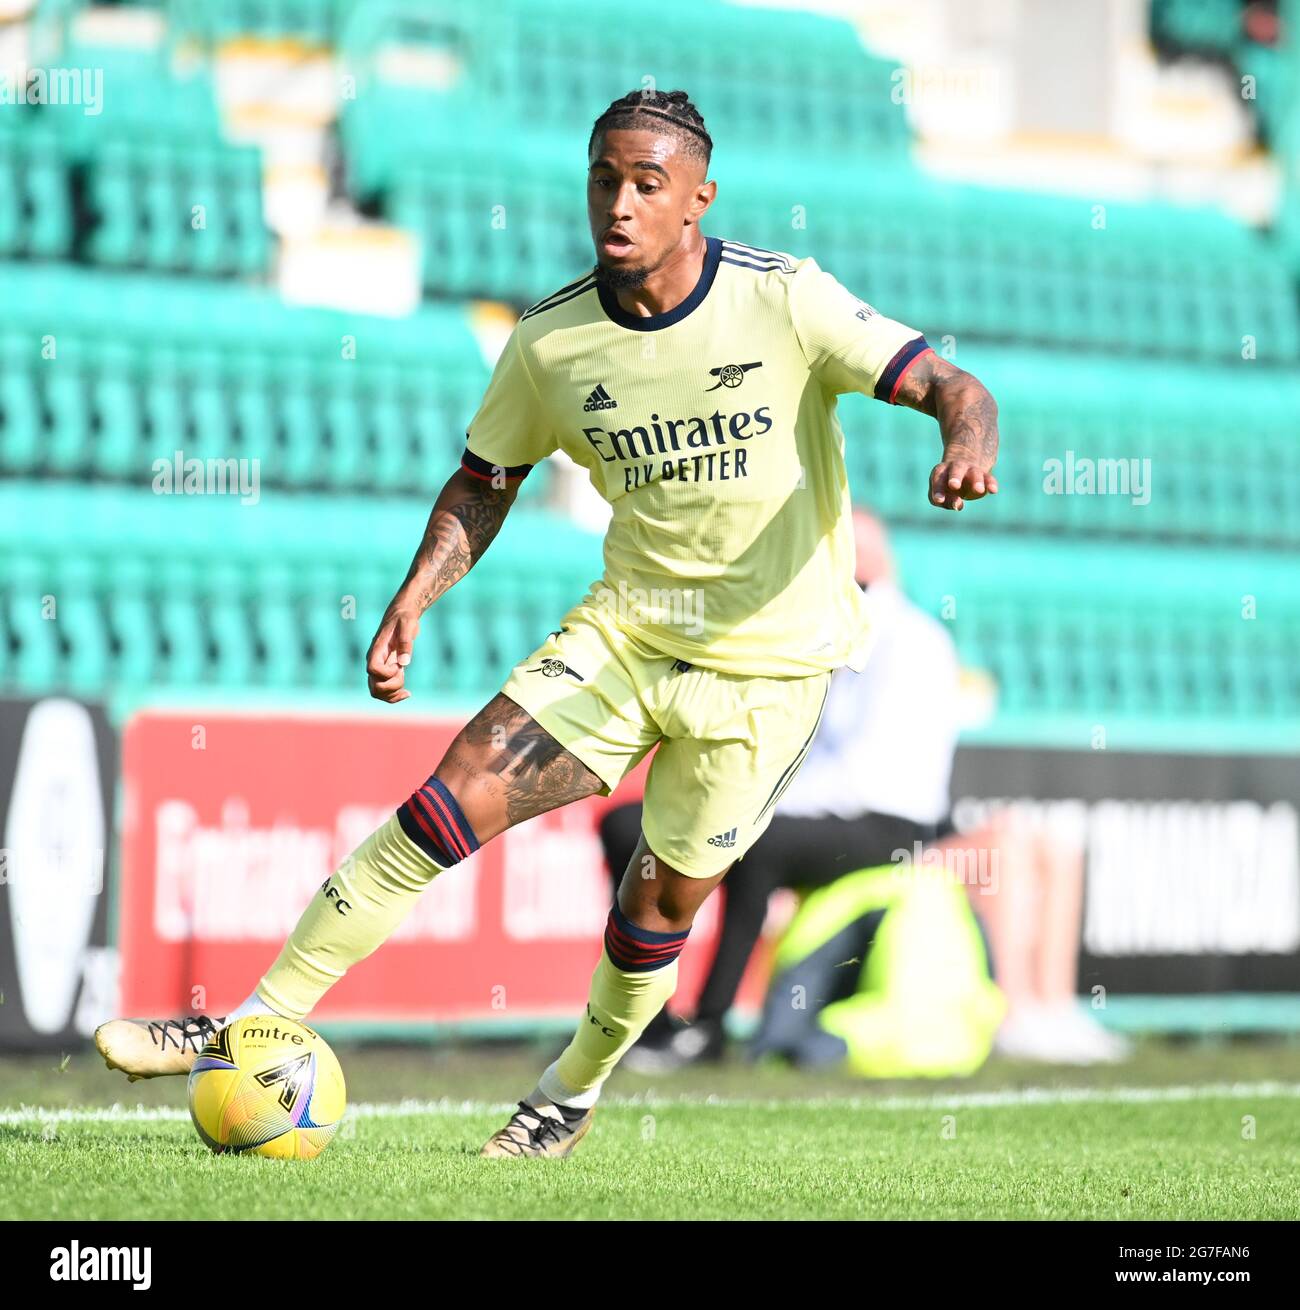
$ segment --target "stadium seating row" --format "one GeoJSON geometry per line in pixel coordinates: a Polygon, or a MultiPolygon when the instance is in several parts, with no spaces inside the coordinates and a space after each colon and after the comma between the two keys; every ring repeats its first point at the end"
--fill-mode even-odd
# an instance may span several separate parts
{"type": "MultiPolygon", "coordinates": [[[[97,273],[54,266],[0,265],[11,306],[0,336],[0,474],[15,477],[83,477],[144,484],[154,461],[181,450],[190,458],[255,459],[265,487],[378,494],[432,494],[459,457],[465,427],[480,400],[490,373],[464,305],[428,305],[412,318],[396,321],[288,306],[267,291],[211,281],[97,273]]],[[[1003,493],[960,521],[962,533],[1062,531],[1086,536],[1286,548],[1300,547],[1300,511],[1275,472],[1289,463],[1300,378],[1244,362],[1218,368],[1165,364],[1158,369],[1108,356],[971,348],[955,358],[986,381],[998,399],[1008,443],[998,470],[1003,493]]],[[[956,531],[956,519],[931,511],[922,493],[937,449],[926,419],[850,395],[840,402],[851,487],[896,523],[921,523],[934,532],[956,531]]],[[[545,465],[524,484],[525,500],[544,493],[548,470],[545,465]]]]}
{"type": "Polygon", "coordinates": [[[1100,545],[1084,550],[1064,541],[1039,538],[1032,548],[993,534],[964,539],[957,557],[952,539],[906,528],[895,535],[905,585],[921,606],[949,619],[966,664],[988,670],[998,686],[999,729],[1014,740],[1052,740],[1062,719],[1089,722],[1122,738],[1127,724],[1169,724],[1175,729],[1165,743],[1189,746],[1195,734],[1200,748],[1258,750],[1262,732],[1288,733],[1292,742],[1300,728],[1300,671],[1290,653],[1300,636],[1300,576],[1285,557],[1181,548],[1138,551],[1123,545],[1100,545]]]}
{"type": "Polygon", "coordinates": [[[985,381],[998,401],[1004,446],[997,468],[1001,494],[961,517],[933,512],[921,494],[939,450],[930,421],[908,410],[847,396],[839,401],[851,488],[895,523],[923,525],[928,533],[1058,533],[1119,541],[1162,541],[1297,550],[1300,546],[1300,510],[1277,471],[1287,466],[1294,448],[1294,415],[1300,408],[1300,375],[1266,371],[1251,363],[1209,368],[1169,362],[1156,367],[1104,356],[973,348],[958,352],[955,360],[985,381]]]}
{"type": "MultiPolygon", "coordinates": [[[[260,481],[269,486],[432,495],[461,457],[466,423],[479,404],[489,373],[464,305],[430,305],[406,320],[389,320],[325,310],[289,307],[270,291],[218,282],[90,272],[58,266],[0,265],[10,310],[0,332],[0,472],[10,476],[88,477],[148,484],[152,462],[181,450],[189,458],[256,459],[260,481]]],[[[533,476],[525,485],[525,496],[541,494],[546,476],[533,476]]]]}
{"type": "Polygon", "coordinates": [[[597,29],[579,0],[493,0],[470,9],[442,0],[248,2],[228,7],[169,6],[174,43],[154,52],[68,45],[64,62],[103,70],[104,93],[98,114],[69,105],[0,115],[0,207],[0,255],[76,255],[112,266],[245,275],[265,270],[268,258],[257,151],[221,141],[210,73],[177,57],[187,33],[305,28],[336,35],[359,82],[357,96],[344,98],[341,129],[351,187],[362,197],[378,191],[389,217],[419,233],[425,245],[424,281],[431,295],[484,295],[525,304],[571,278],[590,258],[582,212],[580,146],[595,110],[628,87],[680,82],[695,89],[719,144],[717,225],[749,243],[817,255],[846,281],[928,330],[1000,340],[1225,360],[1247,351],[1273,363],[1300,357],[1300,326],[1285,261],[1263,241],[1223,216],[1158,206],[1107,206],[943,184],[906,168],[908,132],[895,66],[867,54],[850,26],[818,16],[675,1],[597,29]],[[395,79],[384,55],[392,39],[431,43],[445,62],[440,84],[414,86],[395,79]],[[711,7],[727,13],[728,48],[690,39],[711,7]],[[72,212],[73,168],[86,179],[78,221],[92,230],[79,242],[72,212]],[[834,191],[808,181],[829,169],[837,176],[834,191]]]}
{"type": "Polygon", "coordinates": [[[63,67],[102,74],[102,86],[80,88],[81,103],[0,106],[0,257],[80,257],[102,265],[224,275],[255,275],[266,271],[271,246],[263,215],[260,154],[256,149],[221,139],[211,78],[205,71],[175,72],[166,52],[109,50],[72,45],[63,53],[63,67]]]}
{"type": "MultiPolygon", "coordinates": [[[[155,496],[136,490],[14,483],[0,488],[0,551],[9,561],[0,576],[0,684],[23,689],[312,688],[362,695],[364,653],[378,617],[404,570],[428,509],[424,501],[271,495],[253,507],[219,496],[155,496]]],[[[1032,551],[996,535],[965,540],[958,559],[951,539],[905,529],[897,535],[905,582],[923,606],[948,618],[966,664],[989,670],[998,682],[1002,728],[1040,725],[1054,716],[1089,716],[1118,731],[1125,723],[1234,721],[1243,745],[1262,725],[1300,724],[1300,675],[1293,654],[1300,637],[1300,580],[1284,561],[1243,555],[1036,543],[1032,551]]],[[[550,514],[517,510],[480,566],[427,615],[411,677],[414,688],[465,697],[490,695],[512,663],[533,648],[600,572],[599,539],[550,514]],[[538,567],[538,541],[546,541],[546,565],[538,567]]]]}
{"type": "Polygon", "coordinates": [[[344,103],[341,127],[354,187],[363,192],[395,183],[413,163],[441,155],[446,138],[439,124],[458,124],[453,136],[493,117],[508,136],[528,132],[582,147],[595,114],[632,89],[687,89],[695,99],[716,141],[751,157],[771,152],[815,155],[842,167],[906,156],[910,137],[896,63],[868,54],[850,24],[821,16],[718,3],[714,0],[668,0],[647,8],[624,7],[617,23],[594,22],[591,7],[580,0],[492,0],[469,9],[453,4],[414,4],[409,0],[379,0],[357,8],[343,38],[343,53],[359,76],[358,95],[344,103]],[[450,87],[404,84],[372,73],[395,35],[438,52],[457,69],[450,87]],[[726,42],[700,40],[700,33],[725,20],[726,42]]]}
{"type": "MultiPolygon", "coordinates": [[[[34,692],[59,687],[94,693],[155,688],[202,689],[312,688],[364,693],[364,656],[376,623],[409,563],[428,512],[428,501],[266,495],[255,505],[219,495],[156,495],[132,489],[12,483],[0,489],[0,680],[0,685],[34,692]]],[[[600,570],[599,542],[558,517],[518,508],[479,569],[428,616],[420,632],[424,657],[412,671],[412,686],[446,695],[478,694],[541,640],[600,570]],[[538,568],[537,545],[545,540],[546,566],[538,568]]]]}
{"type": "MultiPolygon", "coordinates": [[[[480,119],[487,105],[516,131],[526,123],[566,141],[585,130],[594,109],[630,88],[646,86],[651,68],[660,79],[709,89],[706,107],[715,130],[738,150],[802,150],[813,140],[826,152],[873,159],[906,152],[908,138],[903,106],[893,94],[895,68],[867,54],[849,25],[820,17],[670,0],[650,11],[625,10],[617,25],[594,25],[589,7],[570,0],[489,0],[471,7],[438,0],[244,0],[219,6],[174,0],[166,6],[169,40],[156,51],[64,42],[59,64],[102,73],[102,95],[90,113],[84,105],[52,105],[24,112],[0,132],[0,181],[9,183],[0,202],[0,255],[72,255],[112,266],[245,275],[264,271],[270,254],[262,214],[258,153],[222,140],[210,71],[192,61],[203,48],[250,30],[314,41],[339,40],[365,91],[344,101],[343,136],[354,186],[364,192],[389,183],[480,119]],[[442,44],[455,90],[420,90],[370,75],[393,37],[412,40],[422,35],[442,44]],[[72,166],[84,171],[87,193],[80,220],[94,227],[90,240],[79,244],[72,216],[72,166]],[[711,10],[728,16],[727,46],[694,39],[711,10]]],[[[429,290],[456,295],[462,288],[440,280],[431,262],[429,290]]],[[[513,278],[508,285],[526,297],[528,283],[513,278]]]]}
{"type": "Polygon", "coordinates": [[[260,158],[256,149],[226,145],[197,146],[168,142],[139,143],[124,140],[107,143],[95,154],[89,173],[89,204],[96,221],[86,252],[93,263],[117,267],[137,267],[210,275],[260,275],[267,267],[270,244],[263,216],[260,158]]]}
{"type": "MultiPolygon", "coordinates": [[[[1069,198],[1021,195],[944,183],[909,170],[880,168],[837,177],[833,194],[808,184],[809,173],[772,156],[760,167],[723,155],[715,170],[721,188],[709,226],[714,232],[769,249],[815,255],[821,264],[880,309],[937,335],[1224,361],[1250,356],[1265,364],[1291,363],[1300,356],[1300,315],[1286,266],[1262,239],[1221,214],[1165,206],[1093,205],[1069,198]]],[[[394,184],[388,204],[391,217],[423,240],[426,289],[452,295],[483,295],[528,305],[591,265],[579,161],[572,148],[492,129],[490,137],[444,138],[440,155],[413,163],[394,184]]]]}

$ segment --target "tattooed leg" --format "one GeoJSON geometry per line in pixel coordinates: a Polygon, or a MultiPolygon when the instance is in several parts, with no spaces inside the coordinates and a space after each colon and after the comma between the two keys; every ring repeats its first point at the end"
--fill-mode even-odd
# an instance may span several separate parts
{"type": "Polygon", "coordinates": [[[459,732],[434,774],[456,796],[480,843],[525,820],[600,791],[603,783],[515,702],[500,693],[459,732]]]}
{"type": "Polygon", "coordinates": [[[346,970],[378,948],[400,924],[432,879],[505,829],[528,818],[601,790],[601,782],[511,699],[498,694],[458,735],[434,775],[446,792],[426,786],[352,853],[311,901],[281,953],[247,1004],[296,1019],[304,1018],[346,970]],[[418,808],[423,817],[413,829],[401,820],[418,808]]]}

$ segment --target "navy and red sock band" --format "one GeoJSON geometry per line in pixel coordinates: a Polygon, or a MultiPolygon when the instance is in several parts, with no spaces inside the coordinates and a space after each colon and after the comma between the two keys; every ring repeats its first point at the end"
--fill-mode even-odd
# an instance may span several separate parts
{"type": "Polygon", "coordinates": [[[675,960],[682,950],[689,935],[689,929],[678,933],[653,932],[633,924],[615,904],[610,911],[604,937],[605,950],[610,960],[618,969],[628,972],[640,972],[660,969],[675,960]]]}
{"type": "MultiPolygon", "coordinates": [[[[437,777],[430,777],[395,813],[403,831],[422,852],[445,870],[479,849],[480,844],[454,795],[437,777]]],[[[605,950],[615,967],[628,972],[647,972],[663,968],[677,958],[689,937],[689,929],[674,933],[654,932],[632,923],[615,903],[609,914],[604,937],[605,950]]]]}
{"type": "Polygon", "coordinates": [[[428,856],[444,869],[459,862],[478,849],[480,844],[453,794],[438,778],[431,777],[396,811],[399,824],[406,835],[428,856]]]}

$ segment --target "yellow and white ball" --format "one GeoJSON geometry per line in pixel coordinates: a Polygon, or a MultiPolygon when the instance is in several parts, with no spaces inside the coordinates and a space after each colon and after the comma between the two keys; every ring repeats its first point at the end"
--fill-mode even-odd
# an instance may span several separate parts
{"type": "Polygon", "coordinates": [[[275,1016],[255,1015],[239,1019],[219,1031],[201,1050],[188,1078],[190,1115],[201,1138],[215,1153],[246,1152],[282,1159],[312,1159],[321,1153],[337,1131],[346,1105],[345,1081],[338,1060],[326,1042],[310,1027],[275,1016]]]}

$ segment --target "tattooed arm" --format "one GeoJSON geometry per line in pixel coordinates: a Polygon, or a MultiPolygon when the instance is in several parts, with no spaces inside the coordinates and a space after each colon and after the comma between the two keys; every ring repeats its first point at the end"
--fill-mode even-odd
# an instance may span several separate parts
{"type": "Polygon", "coordinates": [[[998,451],[997,404],[978,379],[931,353],[923,356],[904,375],[894,400],[937,418],[943,443],[943,457],[930,474],[930,499],[934,505],[960,511],[965,502],[998,492],[997,480],[991,473],[998,451]]]}
{"type": "Polygon", "coordinates": [[[411,696],[403,684],[422,613],[449,588],[467,574],[494,539],[518,493],[519,481],[510,480],[499,486],[459,468],[446,483],[433,507],[421,541],[404,581],[387,608],[369,651],[366,668],[371,696],[394,704],[411,696]]]}

